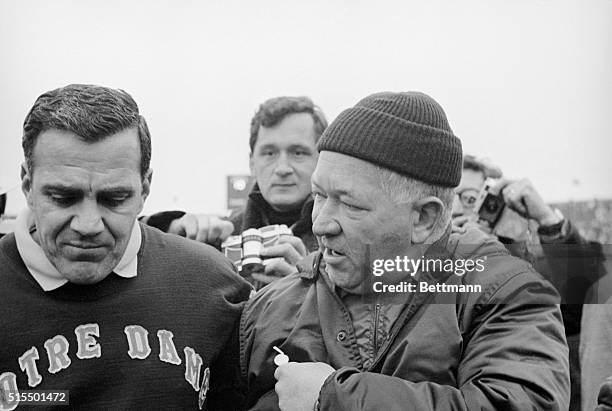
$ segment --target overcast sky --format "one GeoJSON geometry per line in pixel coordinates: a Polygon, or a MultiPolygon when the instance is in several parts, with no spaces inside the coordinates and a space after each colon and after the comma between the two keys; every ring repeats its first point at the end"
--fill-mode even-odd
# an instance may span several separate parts
{"type": "Polygon", "coordinates": [[[428,93],[444,107],[455,134],[463,140],[464,152],[488,157],[500,165],[507,177],[530,177],[546,200],[557,201],[612,197],[612,131],[612,0],[540,1],[535,0],[431,1],[264,0],[256,1],[153,1],[55,1],[0,0],[0,186],[18,184],[22,153],[20,143],[23,118],[40,93],[71,83],[92,83],[125,89],[134,96],[149,124],[153,138],[154,182],[145,212],[167,209],[219,212],[225,209],[225,175],[248,173],[248,137],[250,120],[260,102],[277,95],[309,95],[331,119],[366,95],[379,91],[419,90],[428,93]]]}

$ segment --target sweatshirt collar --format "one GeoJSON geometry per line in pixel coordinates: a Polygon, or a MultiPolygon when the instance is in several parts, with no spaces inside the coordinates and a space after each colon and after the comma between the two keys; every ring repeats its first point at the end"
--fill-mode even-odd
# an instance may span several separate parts
{"type": "MultiPolygon", "coordinates": [[[[31,234],[34,230],[34,226],[33,217],[30,209],[26,208],[17,217],[14,234],[19,253],[27,268],[30,273],[44,291],[51,291],[60,287],[68,282],[57,269],[48,259],[40,245],[35,242],[31,234]]],[[[118,275],[125,278],[131,278],[137,276],[137,255],[141,245],[142,240],[140,226],[136,220],[133,225],[130,237],[125,252],[117,265],[112,271],[118,275]]]]}

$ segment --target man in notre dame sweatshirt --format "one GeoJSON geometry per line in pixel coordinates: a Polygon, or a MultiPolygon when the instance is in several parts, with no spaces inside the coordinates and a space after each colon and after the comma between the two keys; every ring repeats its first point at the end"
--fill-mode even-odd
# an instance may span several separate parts
{"type": "Polygon", "coordinates": [[[0,242],[0,410],[10,410],[26,405],[69,405],[73,408],[133,409],[137,408],[186,409],[238,409],[241,399],[230,393],[234,382],[238,345],[235,331],[243,302],[248,298],[251,287],[234,272],[231,263],[210,247],[141,225],[135,220],[148,194],[151,180],[149,165],[151,150],[149,130],[132,97],[123,91],[96,86],[72,85],[41,94],[25,119],[23,141],[25,160],[22,170],[22,188],[29,206],[18,218],[14,234],[6,235],[0,242]]]}

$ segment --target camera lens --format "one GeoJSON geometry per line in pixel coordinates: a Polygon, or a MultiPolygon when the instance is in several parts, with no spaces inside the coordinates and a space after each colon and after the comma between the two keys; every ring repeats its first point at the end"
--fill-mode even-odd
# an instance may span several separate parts
{"type": "Polygon", "coordinates": [[[499,207],[499,203],[495,197],[489,197],[485,203],[485,208],[487,212],[492,213],[498,212],[497,211],[499,207]]]}
{"type": "Polygon", "coordinates": [[[243,253],[242,262],[242,271],[248,273],[258,271],[263,271],[263,267],[262,260],[260,256],[261,250],[263,247],[263,239],[259,229],[248,229],[242,233],[242,249],[243,253]]]}

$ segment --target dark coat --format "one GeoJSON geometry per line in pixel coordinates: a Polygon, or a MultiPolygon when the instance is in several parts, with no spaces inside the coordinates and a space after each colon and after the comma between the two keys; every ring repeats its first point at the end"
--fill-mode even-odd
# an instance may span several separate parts
{"type": "MultiPolygon", "coordinates": [[[[295,362],[326,362],[336,369],[324,383],[319,398],[321,410],[521,410],[567,410],[570,388],[566,343],[556,290],[526,262],[511,256],[498,241],[484,238],[479,232],[471,231],[462,235],[452,234],[445,248],[452,259],[461,259],[486,257],[486,270],[463,275],[420,272],[419,282],[482,285],[481,293],[406,293],[403,308],[372,363],[366,366],[361,357],[350,314],[351,310],[330,287],[320,253],[314,253],[300,264],[300,272],[284,278],[263,289],[248,302],[241,319],[241,368],[244,385],[248,391],[247,406],[259,410],[278,410],[278,399],[274,391],[274,346],[278,346],[295,362]]],[[[367,304],[364,300],[357,299],[353,304],[367,304]]]]}
{"type": "MultiPolygon", "coordinates": [[[[272,224],[266,212],[267,204],[260,192],[256,184],[249,195],[245,208],[231,215],[230,220],[234,226],[234,230],[233,235],[237,235],[250,228],[260,228],[272,224]]],[[[309,196],[302,206],[300,218],[289,227],[295,236],[301,238],[309,252],[315,251],[319,248],[316,239],[312,232],[312,219],[313,199],[309,196]]]]}

